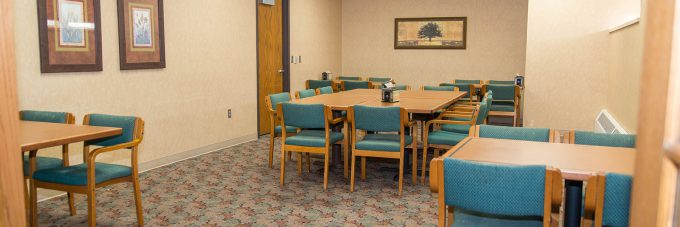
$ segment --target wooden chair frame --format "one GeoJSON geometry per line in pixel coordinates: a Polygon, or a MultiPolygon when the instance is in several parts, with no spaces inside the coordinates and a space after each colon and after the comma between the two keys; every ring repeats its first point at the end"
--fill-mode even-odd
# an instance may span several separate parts
{"type": "Polygon", "coordinates": [[[603,212],[606,177],[604,173],[600,172],[593,175],[587,179],[586,184],[583,215],[582,220],[581,226],[588,226],[601,227],[603,222],[603,212]]]}
{"type": "MultiPolygon", "coordinates": [[[[399,170],[398,194],[402,196],[405,147],[406,149],[409,145],[405,143],[405,129],[408,128],[411,132],[416,121],[410,121],[408,112],[404,108],[400,108],[400,114],[401,118],[399,136],[400,134],[400,151],[398,152],[367,150],[356,149],[357,137],[354,111],[354,107],[350,107],[347,114],[348,120],[352,126],[352,148],[351,167],[350,188],[350,192],[354,192],[356,164],[356,156],[361,157],[361,174],[360,178],[362,181],[366,179],[366,158],[368,157],[400,159],[399,170]]],[[[410,146],[412,149],[412,180],[415,185],[417,178],[417,138],[413,135],[413,140],[410,146]]]]}
{"type": "MultiPolygon", "coordinates": [[[[521,104],[520,106],[521,98],[521,89],[518,85],[514,85],[514,100],[493,100],[496,101],[513,101],[514,103],[514,111],[512,112],[498,111],[490,111],[489,114],[490,117],[505,117],[509,118],[512,117],[513,119],[513,127],[518,127],[519,118],[521,110],[521,104]]],[[[487,90],[488,84],[486,84],[482,86],[482,94],[486,94],[487,90]]],[[[510,86],[512,85],[508,85],[506,86],[510,86]]]]}
{"type": "Polygon", "coordinates": [[[474,133],[476,123],[479,112],[479,105],[474,108],[472,112],[466,113],[446,112],[442,114],[437,118],[433,120],[428,121],[424,127],[423,144],[423,159],[422,157],[421,183],[425,184],[427,165],[427,156],[429,148],[434,148],[433,158],[439,157],[439,150],[450,150],[453,146],[449,145],[437,144],[433,144],[429,143],[428,137],[430,133],[428,129],[433,125],[433,130],[437,130],[438,126],[443,124],[462,125],[470,125],[469,136],[472,136],[474,133]],[[470,118],[470,121],[465,121],[447,120],[443,118],[470,118]]]}
{"type": "MultiPolygon", "coordinates": [[[[62,159],[64,167],[69,166],[69,144],[65,145],[62,145],[62,159]]],[[[73,193],[67,192],[67,195],[70,215],[72,216],[76,215],[76,210],[74,204],[74,198],[73,193]]],[[[30,198],[30,191],[27,182],[24,182],[24,189],[26,193],[25,196],[25,201],[30,211],[31,210],[30,206],[32,205],[30,198]]],[[[75,124],[75,116],[71,113],[65,113],[65,124],[75,124]]],[[[33,172],[29,172],[28,175],[23,175],[25,181],[31,181],[33,172]]],[[[37,166],[37,161],[36,165],[30,166],[28,170],[36,170],[37,166]]],[[[29,161],[29,166],[31,163],[29,161]]],[[[36,155],[37,157],[37,152],[36,155]]]]}
{"type": "MultiPolygon", "coordinates": [[[[96,198],[95,189],[115,184],[129,182],[133,184],[137,217],[139,226],[144,226],[143,212],[139,180],[138,153],[138,145],[143,141],[144,125],[144,121],[140,118],[135,119],[134,139],[130,142],[110,146],[102,147],[90,151],[89,145],[84,145],[83,150],[83,157],[84,161],[87,165],[87,185],[81,186],[66,185],[39,181],[34,179],[30,189],[31,197],[31,215],[32,223],[37,223],[37,188],[41,188],[62,191],[87,195],[88,213],[88,226],[96,227],[96,198]],[[130,176],[117,178],[100,183],[95,183],[95,161],[97,156],[104,153],[123,149],[131,149],[131,164],[132,172],[130,176]]],[[[30,158],[31,165],[35,165],[36,159],[35,152],[30,152],[30,158]]],[[[84,125],[88,125],[90,115],[85,115],[83,122],[84,125]]]]}
{"type": "MultiPolygon", "coordinates": [[[[309,159],[309,153],[318,154],[324,154],[324,181],[323,188],[326,192],[328,184],[328,178],[329,162],[331,153],[330,134],[331,126],[336,125],[342,122],[345,128],[348,128],[346,118],[333,118],[332,111],[329,106],[324,106],[325,126],[325,139],[326,143],[324,147],[311,147],[291,145],[287,145],[285,141],[288,136],[286,130],[282,130],[281,162],[280,185],[284,187],[285,177],[285,153],[289,151],[292,152],[307,153],[307,166],[308,172],[311,172],[311,163],[309,159]]],[[[339,141],[334,144],[340,144],[343,146],[344,158],[344,174],[346,178],[348,174],[348,166],[347,166],[349,154],[348,145],[348,135],[349,130],[346,130],[343,140],[339,141]]],[[[285,128],[285,121],[283,117],[282,105],[280,102],[277,106],[277,113],[280,117],[282,128],[285,128]]],[[[302,169],[302,155],[298,155],[298,174],[301,175],[302,169]]]]}
{"type": "MultiPolygon", "coordinates": [[[[553,129],[549,129],[549,143],[555,143],[555,130],[553,129]]],[[[480,125],[477,125],[475,128],[474,133],[474,137],[472,138],[479,138],[480,125]]]]}
{"type": "MultiPolygon", "coordinates": [[[[548,227],[552,226],[555,227],[559,226],[559,221],[560,209],[562,202],[563,179],[560,170],[552,167],[546,167],[544,203],[543,226],[548,227]]],[[[444,162],[436,162],[438,166],[436,169],[440,177],[438,179],[438,227],[451,226],[454,222],[454,206],[447,206],[445,202],[444,175],[444,162]]]]}
{"type": "MultiPolygon", "coordinates": [[[[277,134],[275,131],[275,127],[277,126],[276,122],[281,122],[281,119],[276,110],[274,110],[271,101],[271,95],[268,95],[265,100],[265,103],[268,110],[270,121],[270,133],[269,160],[268,165],[271,170],[273,167],[273,158],[275,142],[275,138],[281,136],[281,134],[277,134]]],[[[288,160],[291,160],[291,153],[288,153],[287,158],[288,156],[288,160]]],[[[287,130],[282,126],[281,130],[283,131],[287,130]]],[[[289,98],[292,100],[292,97],[289,98]]],[[[299,93],[298,91],[298,95],[299,97],[299,93]]],[[[292,133],[293,135],[296,133],[292,133]]]]}

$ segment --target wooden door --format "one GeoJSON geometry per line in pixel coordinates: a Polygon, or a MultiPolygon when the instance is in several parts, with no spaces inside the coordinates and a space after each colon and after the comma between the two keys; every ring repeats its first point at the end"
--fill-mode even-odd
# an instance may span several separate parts
{"type": "Polygon", "coordinates": [[[258,16],[257,28],[258,36],[258,110],[259,135],[266,134],[270,132],[269,116],[265,102],[267,95],[283,92],[283,81],[285,70],[284,71],[283,58],[283,1],[276,1],[275,5],[257,4],[258,16]]]}
{"type": "Polygon", "coordinates": [[[14,43],[13,36],[14,36],[13,25],[12,0],[0,0],[0,163],[0,226],[26,226],[26,216],[24,198],[25,192],[23,187],[24,181],[23,181],[22,158],[18,142],[19,119],[17,106],[18,106],[16,90],[14,43]]]}

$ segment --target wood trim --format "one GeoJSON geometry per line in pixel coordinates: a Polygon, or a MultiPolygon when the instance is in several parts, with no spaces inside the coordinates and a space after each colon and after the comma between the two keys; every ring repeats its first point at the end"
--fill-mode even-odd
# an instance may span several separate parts
{"type": "Polygon", "coordinates": [[[645,24],[643,66],[640,89],[639,114],[638,120],[639,124],[636,144],[637,152],[633,182],[630,215],[630,226],[666,226],[672,215],[668,213],[672,208],[667,206],[674,201],[662,192],[671,185],[671,181],[677,180],[677,176],[673,176],[672,169],[667,165],[668,159],[664,153],[664,136],[666,128],[667,111],[669,88],[669,80],[671,76],[673,41],[675,14],[675,0],[665,1],[646,1],[646,10],[643,14],[642,22],[645,24]]]}
{"type": "Polygon", "coordinates": [[[16,69],[13,18],[13,0],[0,0],[0,35],[0,151],[0,159],[3,163],[0,167],[0,226],[26,226],[26,211],[24,183],[23,177],[22,156],[20,151],[18,139],[19,124],[18,107],[18,101],[16,83],[16,69]]]}

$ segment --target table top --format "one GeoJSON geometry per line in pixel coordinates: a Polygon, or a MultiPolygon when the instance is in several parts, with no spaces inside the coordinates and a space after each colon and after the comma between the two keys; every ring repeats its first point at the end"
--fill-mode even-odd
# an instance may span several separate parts
{"type": "Polygon", "coordinates": [[[381,106],[399,106],[405,108],[408,112],[415,113],[431,113],[444,108],[452,104],[466,94],[466,92],[429,91],[404,91],[400,92],[399,102],[393,103],[385,103],[381,101],[381,91],[378,89],[357,89],[349,91],[315,96],[292,101],[293,103],[312,104],[323,104],[329,106],[333,109],[340,110],[345,110],[354,105],[381,106]]]}
{"type": "Polygon", "coordinates": [[[118,135],[122,133],[122,129],[120,128],[105,127],[65,124],[39,122],[25,121],[20,121],[20,135],[19,140],[23,152],[73,143],[112,136],[118,135]]]}
{"type": "Polygon", "coordinates": [[[628,148],[582,145],[574,144],[552,143],[512,140],[481,138],[471,138],[461,146],[453,148],[445,154],[445,157],[449,156],[455,158],[474,161],[523,165],[545,165],[554,167],[560,169],[566,179],[579,180],[587,179],[592,173],[603,172],[610,172],[631,175],[632,177],[634,168],[635,156],[635,148],[628,148]]]}

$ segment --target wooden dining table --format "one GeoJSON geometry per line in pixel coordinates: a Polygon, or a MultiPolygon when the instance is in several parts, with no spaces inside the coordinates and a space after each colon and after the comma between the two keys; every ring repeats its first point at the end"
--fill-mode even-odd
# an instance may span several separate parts
{"type": "MultiPolygon", "coordinates": [[[[29,152],[29,175],[33,175],[37,164],[35,159],[38,150],[51,147],[66,145],[73,143],[113,136],[122,134],[122,128],[104,127],[80,125],[38,122],[28,121],[20,121],[19,130],[19,141],[22,152],[29,152]]],[[[36,226],[38,223],[31,223],[34,221],[29,219],[31,226],[36,226]]],[[[33,184],[33,180],[29,180],[29,184],[33,184]]],[[[32,212],[36,212],[36,208],[32,208],[32,212]]],[[[30,203],[25,205],[30,208],[30,203]]],[[[26,200],[28,203],[28,196],[26,200]]]]}
{"type": "Polygon", "coordinates": [[[515,165],[544,165],[560,169],[565,180],[565,226],[579,226],[581,214],[582,192],[583,182],[594,174],[603,172],[633,175],[635,156],[635,149],[631,148],[597,146],[512,140],[485,138],[474,138],[468,137],[443,155],[431,161],[430,170],[430,188],[432,192],[436,192],[441,177],[437,174],[443,166],[443,158],[453,158],[481,162],[515,165]]]}

